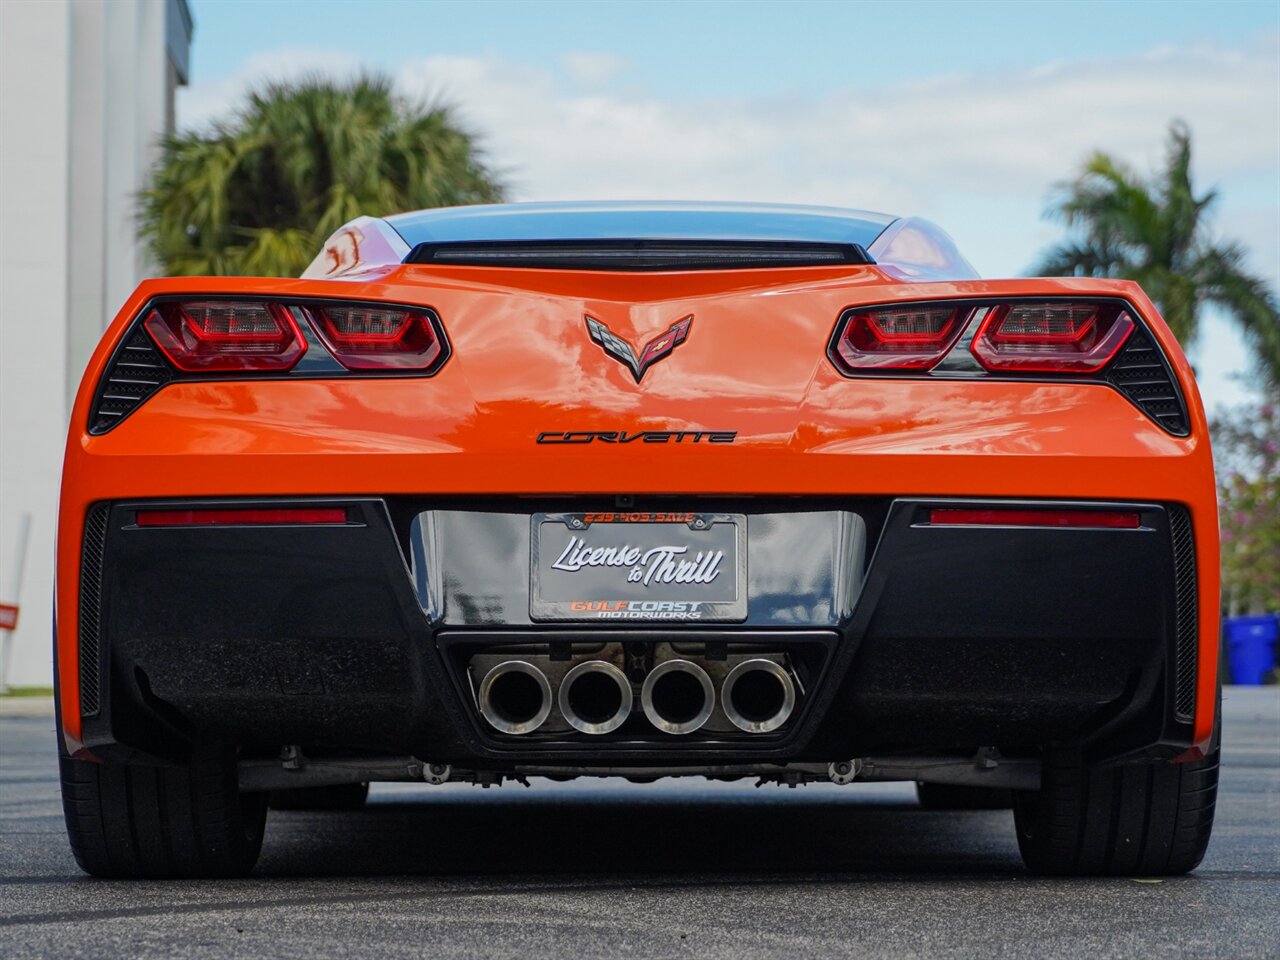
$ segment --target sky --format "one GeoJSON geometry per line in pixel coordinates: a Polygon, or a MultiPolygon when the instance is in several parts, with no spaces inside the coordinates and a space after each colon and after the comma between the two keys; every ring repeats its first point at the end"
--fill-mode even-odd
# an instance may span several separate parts
{"type": "MultiPolygon", "coordinates": [[[[1219,191],[1210,225],[1217,236],[1241,241],[1251,251],[1249,267],[1280,290],[1280,2],[1269,0],[1070,2],[665,2],[412,2],[401,0],[190,0],[195,22],[190,85],[177,95],[178,125],[198,128],[230,113],[254,84],[321,71],[346,77],[367,69],[386,73],[406,97],[449,103],[478,140],[515,200],[602,199],[701,199],[821,203],[927,217],[943,225],[985,277],[1024,275],[1064,228],[1044,215],[1055,184],[1069,178],[1092,151],[1103,149],[1143,172],[1161,163],[1169,122],[1183,118],[1194,132],[1197,187],[1219,191]]],[[[1246,351],[1230,322],[1210,310],[1190,351],[1209,410],[1252,399],[1246,351]]]]}

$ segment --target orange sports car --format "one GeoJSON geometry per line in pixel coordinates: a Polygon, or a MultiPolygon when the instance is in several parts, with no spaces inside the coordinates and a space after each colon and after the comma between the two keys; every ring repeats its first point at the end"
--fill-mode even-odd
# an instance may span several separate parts
{"type": "Polygon", "coordinates": [[[784,784],[914,781],[926,807],[1013,806],[1021,854],[1033,872],[1168,875],[1195,868],[1210,838],[1217,776],[1218,535],[1213,472],[1204,412],[1186,358],[1150,300],[1131,282],[1081,278],[981,281],[945,234],[924,220],[826,208],[716,204],[531,204],[435,210],[354,221],[334,235],[301,279],[177,278],[142,282],[107,332],[88,367],[73,412],[62,483],[55,627],[62,785],[70,843],[83,869],[101,877],[241,875],[256,863],[269,807],[358,807],[373,780],[495,784],[535,776],[752,778],[784,784]]]}

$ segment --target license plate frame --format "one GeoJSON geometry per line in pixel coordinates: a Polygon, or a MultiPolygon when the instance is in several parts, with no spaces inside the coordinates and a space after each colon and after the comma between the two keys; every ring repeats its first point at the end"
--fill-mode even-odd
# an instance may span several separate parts
{"type": "Polygon", "coordinates": [[[747,520],[746,515],[684,511],[616,511],[606,512],[538,513],[531,517],[530,544],[530,616],[533,621],[580,622],[621,625],[722,623],[741,622],[747,618],[747,520]],[[613,547],[613,555],[598,553],[613,547]]]}

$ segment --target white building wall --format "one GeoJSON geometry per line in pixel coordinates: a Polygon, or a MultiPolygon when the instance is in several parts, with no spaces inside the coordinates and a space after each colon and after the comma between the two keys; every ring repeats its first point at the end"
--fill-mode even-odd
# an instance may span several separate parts
{"type": "Polygon", "coordinates": [[[68,346],[64,379],[68,412],[81,374],[102,332],[103,313],[107,302],[104,245],[106,233],[106,171],[104,162],[108,120],[108,91],[104,79],[107,59],[106,22],[109,5],[88,0],[73,0],[74,22],[71,38],[71,84],[69,108],[70,148],[70,178],[68,186],[75,223],[68,236],[68,346]]]}
{"type": "Polygon", "coordinates": [[[134,199],[157,152],[157,141],[172,121],[173,83],[185,79],[192,21],[184,0],[0,0],[0,602],[19,602],[21,613],[10,662],[9,683],[41,686],[51,681],[50,632],[57,494],[69,412],[82,371],[108,322],[139,280],[152,271],[136,238],[134,199]],[[17,535],[24,513],[32,518],[25,558],[16,557],[17,535]],[[7,596],[18,562],[24,573],[20,596],[7,596]]]}
{"type": "Polygon", "coordinates": [[[67,414],[64,383],[67,334],[68,139],[69,72],[66,68],[71,34],[71,10],[65,3],[0,3],[0,592],[8,593],[13,576],[17,533],[23,512],[32,515],[21,596],[0,598],[5,602],[20,601],[21,611],[11,659],[11,681],[20,685],[50,682],[50,615],[54,564],[53,538],[62,444],[67,414]]]}

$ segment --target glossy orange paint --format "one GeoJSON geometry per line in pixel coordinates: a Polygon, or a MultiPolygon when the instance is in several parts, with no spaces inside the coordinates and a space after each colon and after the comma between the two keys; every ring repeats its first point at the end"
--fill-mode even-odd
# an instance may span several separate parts
{"type": "Polygon", "coordinates": [[[1217,675],[1218,546],[1216,497],[1205,416],[1189,365],[1173,337],[1137,284],[1075,278],[903,284],[872,266],[639,274],[398,265],[340,279],[183,278],[145,281],[125,304],[89,363],[74,408],[64,467],[58,549],[58,646],[64,731],[72,748],[79,747],[76,616],[82,522],[91,503],[111,498],[294,495],[667,493],[672,494],[853,494],[1128,499],[1183,503],[1192,512],[1201,578],[1196,738],[1203,748],[1211,736],[1217,675]],[[848,306],[946,298],[1058,294],[1122,296],[1140,313],[1169,357],[1187,396],[1192,434],[1180,439],[1163,432],[1110,386],[1090,384],[842,377],[824,355],[838,315],[848,306]],[[432,378],[190,381],[169,384],[105,436],[85,432],[93,390],[118,339],[151,296],[177,293],[366,299],[430,306],[440,314],[454,350],[449,362],[432,378]],[[632,344],[642,344],[692,313],[689,338],[635,383],[630,372],[589,338],[583,318],[589,313],[632,344]],[[728,444],[537,445],[539,432],[624,430],[737,430],[737,442],[728,444]]]}

